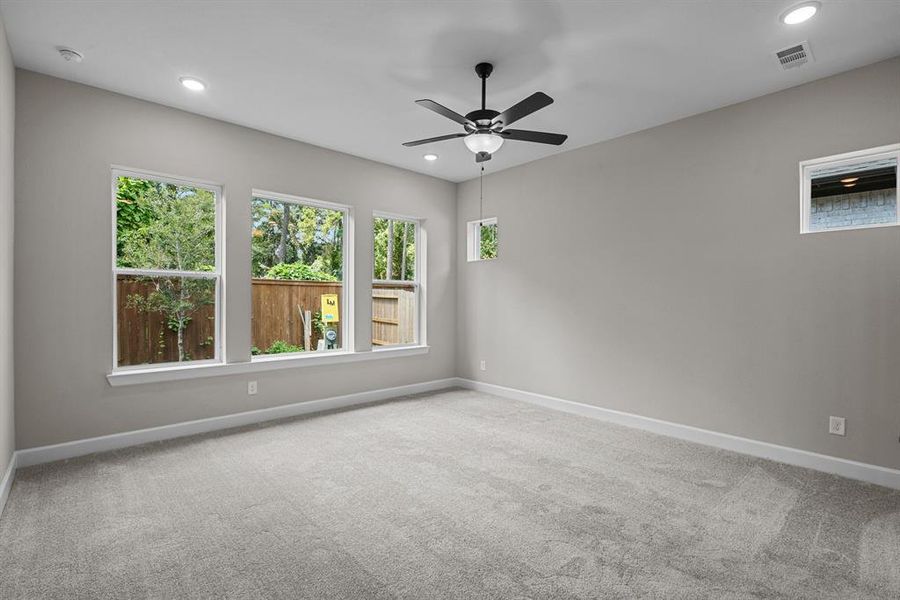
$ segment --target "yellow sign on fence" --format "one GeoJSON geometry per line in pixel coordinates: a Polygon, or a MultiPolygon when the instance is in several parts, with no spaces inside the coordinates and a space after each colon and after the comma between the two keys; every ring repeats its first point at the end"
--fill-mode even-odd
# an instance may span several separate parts
{"type": "Polygon", "coordinates": [[[338,294],[323,294],[321,297],[321,309],[322,321],[327,323],[339,321],[339,317],[338,294]]]}

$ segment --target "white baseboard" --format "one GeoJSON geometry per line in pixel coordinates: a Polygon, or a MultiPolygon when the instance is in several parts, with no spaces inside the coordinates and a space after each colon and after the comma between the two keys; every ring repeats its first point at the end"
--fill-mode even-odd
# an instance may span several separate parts
{"type": "Polygon", "coordinates": [[[273,407],[127,432],[20,450],[16,452],[16,466],[19,468],[152,442],[159,441],[290,417],[359,405],[397,397],[449,388],[458,385],[456,377],[419,383],[273,407]]]}
{"type": "Polygon", "coordinates": [[[458,378],[457,386],[498,396],[527,402],[553,409],[598,419],[727,450],[824,472],[900,490],[900,470],[830,456],[685,425],[562,399],[554,397],[467,379],[458,378]]]}
{"type": "Polygon", "coordinates": [[[0,518],[2,516],[12,485],[16,468],[17,457],[15,451],[10,458],[9,464],[0,482],[0,518]]]}
{"type": "Polygon", "coordinates": [[[13,482],[15,469],[94,453],[295,416],[348,407],[413,394],[439,390],[457,386],[619,424],[723,449],[834,474],[900,490],[900,470],[848,460],[661,420],[497,385],[460,378],[449,378],[262,409],[128,432],[16,451],[0,483],[0,515],[13,482]]]}

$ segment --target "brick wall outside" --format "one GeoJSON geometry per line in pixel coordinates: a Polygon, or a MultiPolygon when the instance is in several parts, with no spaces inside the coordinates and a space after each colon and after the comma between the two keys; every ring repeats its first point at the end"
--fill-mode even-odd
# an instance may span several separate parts
{"type": "Polygon", "coordinates": [[[813,198],[811,202],[810,231],[820,231],[834,228],[897,222],[897,192],[895,188],[890,190],[879,190],[841,195],[813,198]]]}

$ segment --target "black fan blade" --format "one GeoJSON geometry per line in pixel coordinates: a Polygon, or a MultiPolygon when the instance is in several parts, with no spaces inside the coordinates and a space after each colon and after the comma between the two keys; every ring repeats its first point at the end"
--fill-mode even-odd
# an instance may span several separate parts
{"type": "Polygon", "coordinates": [[[434,142],[437,142],[466,136],[469,134],[463,133],[458,133],[454,134],[451,134],[430,138],[407,142],[402,144],[403,146],[412,147],[434,142]]]}
{"type": "Polygon", "coordinates": [[[475,159],[476,164],[491,160],[492,156],[489,152],[477,152],[475,159]]]}
{"type": "Polygon", "coordinates": [[[501,123],[505,127],[510,125],[516,121],[553,103],[553,99],[542,92],[536,92],[527,98],[516,104],[492,119],[492,123],[501,123]]]}
{"type": "Polygon", "coordinates": [[[567,135],[561,134],[541,132],[525,130],[508,129],[500,132],[500,135],[507,139],[555,145],[560,145],[566,141],[567,135]]]}
{"type": "Polygon", "coordinates": [[[435,112],[458,123],[473,129],[476,127],[475,123],[463,116],[429,99],[421,99],[414,102],[419,105],[435,112]]]}

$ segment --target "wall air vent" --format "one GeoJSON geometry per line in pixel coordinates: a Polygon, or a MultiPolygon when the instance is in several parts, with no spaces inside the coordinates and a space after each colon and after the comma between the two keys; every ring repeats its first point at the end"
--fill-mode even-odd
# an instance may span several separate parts
{"type": "Polygon", "coordinates": [[[776,52],[775,55],[782,68],[786,70],[800,66],[810,61],[815,61],[808,43],[809,42],[805,41],[800,43],[776,52]]]}

